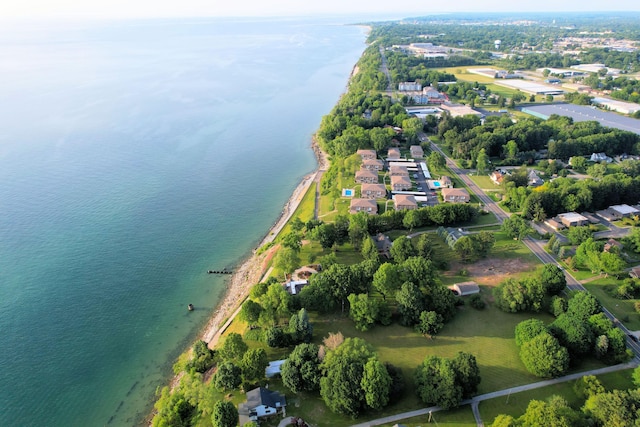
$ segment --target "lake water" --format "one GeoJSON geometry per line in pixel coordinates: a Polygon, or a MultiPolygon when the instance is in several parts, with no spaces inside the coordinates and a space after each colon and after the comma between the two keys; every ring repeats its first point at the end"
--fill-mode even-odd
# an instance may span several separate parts
{"type": "Polygon", "coordinates": [[[73,426],[134,425],[148,413],[157,387],[166,384],[176,357],[193,341],[216,306],[225,287],[225,278],[206,274],[207,269],[231,268],[252,250],[274,221],[300,178],[316,166],[309,138],[345,89],[350,71],[364,49],[365,30],[361,27],[338,25],[340,21],[193,19],[2,27],[0,31],[0,333],[0,426],[73,426]],[[186,311],[187,303],[195,303],[195,312],[186,311]]]}

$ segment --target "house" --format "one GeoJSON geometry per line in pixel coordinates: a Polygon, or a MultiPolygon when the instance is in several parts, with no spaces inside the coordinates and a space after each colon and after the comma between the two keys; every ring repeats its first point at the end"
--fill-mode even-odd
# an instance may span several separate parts
{"type": "Polygon", "coordinates": [[[368,170],[360,170],[355,172],[355,181],[362,184],[369,183],[373,184],[374,183],[378,183],[378,176],[377,172],[368,170]]]}
{"type": "Polygon", "coordinates": [[[361,169],[363,169],[375,171],[381,171],[383,168],[383,164],[382,160],[374,159],[367,159],[362,161],[361,169]]]}
{"type": "Polygon", "coordinates": [[[443,188],[442,193],[443,201],[453,203],[466,203],[470,201],[470,196],[466,189],[458,188],[443,188]]]}
{"type": "Polygon", "coordinates": [[[629,275],[634,278],[640,278],[640,266],[636,266],[631,268],[629,275]]]}
{"type": "Polygon", "coordinates": [[[603,250],[603,252],[610,252],[612,248],[616,247],[619,251],[623,249],[623,245],[619,242],[614,239],[610,238],[605,244],[603,250]]]}
{"type": "Polygon", "coordinates": [[[357,155],[361,155],[360,156],[363,161],[366,160],[373,160],[377,158],[377,155],[375,150],[369,149],[361,149],[357,150],[357,155]]]}
{"type": "Polygon", "coordinates": [[[447,96],[441,93],[432,87],[428,87],[423,89],[423,97],[427,104],[433,104],[440,105],[449,100],[447,96]]]}
{"type": "Polygon", "coordinates": [[[565,227],[562,223],[557,221],[554,219],[548,219],[544,221],[544,225],[545,224],[553,229],[557,231],[564,229],[565,227]]]}
{"type": "Polygon", "coordinates": [[[437,229],[437,233],[449,246],[452,250],[454,248],[455,244],[460,238],[464,236],[464,235],[461,229],[449,228],[445,228],[441,226],[437,229]]]}
{"type": "Polygon", "coordinates": [[[563,225],[567,227],[580,226],[588,225],[589,222],[587,218],[577,213],[574,212],[564,213],[557,215],[563,225]]]}
{"type": "Polygon", "coordinates": [[[582,212],[581,215],[588,219],[588,221],[592,224],[597,224],[601,221],[592,214],[587,212],[582,212]]]}
{"type": "Polygon", "coordinates": [[[399,148],[393,147],[388,149],[387,159],[399,159],[400,157],[400,152],[399,148]]]}
{"type": "Polygon", "coordinates": [[[610,163],[614,160],[612,158],[606,155],[606,153],[592,153],[592,154],[589,160],[593,162],[595,162],[599,163],[603,161],[609,163],[610,163]]]}
{"type": "Polygon", "coordinates": [[[604,210],[596,211],[596,215],[602,218],[607,221],[615,221],[621,218],[622,216],[617,212],[609,208],[604,210]]]}
{"type": "Polygon", "coordinates": [[[422,89],[422,84],[418,82],[400,82],[398,86],[398,91],[421,91],[422,89]]]}
{"type": "Polygon", "coordinates": [[[477,283],[472,281],[457,283],[453,285],[448,287],[451,290],[458,296],[465,296],[479,293],[480,289],[477,283]]]}
{"type": "Polygon", "coordinates": [[[441,185],[442,188],[453,188],[453,184],[450,177],[444,175],[440,177],[439,181],[441,185]]]}
{"type": "Polygon", "coordinates": [[[378,233],[374,238],[374,242],[379,254],[385,256],[386,258],[390,258],[390,251],[392,244],[392,242],[388,236],[381,233],[378,233]]]}
{"type": "Polygon", "coordinates": [[[622,218],[634,216],[640,214],[639,210],[635,208],[625,204],[621,204],[623,205],[618,205],[610,206],[609,210],[610,209],[614,211],[619,214],[622,218]]]}
{"type": "Polygon", "coordinates": [[[373,215],[377,214],[378,210],[377,202],[372,199],[355,198],[351,200],[349,212],[353,214],[360,212],[365,212],[369,214],[373,215]]]}
{"type": "Polygon", "coordinates": [[[544,182],[537,174],[535,170],[530,170],[527,177],[528,179],[528,185],[533,187],[537,187],[543,184],[544,182]]]}
{"type": "Polygon", "coordinates": [[[389,175],[392,176],[409,176],[408,168],[405,166],[401,166],[391,165],[389,169],[389,175]]]}
{"type": "Polygon", "coordinates": [[[394,175],[395,176],[391,176],[391,185],[392,191],[405,191],[411,189],[412,185],[410,180],[408,176],[404,176],[394,175]]]}
{"type": "Polygon", "coordinates": [[[278,392],[269,390],[260,386],[246,393],[247,401],[242,403],[238,406],[239,420],[239,424],[243,425],[251,421],[257,421],[262,418],[279,414],[283,412],[286,406],[286,400],[285,396],[278,392]]]}
{"type": "Polygon", "coordinates": [[[396,211],[403,210],[412,210],[417,209],[417,203],[415,197],[412,195],[398,194],[394,196],[394,205],[396,211]]]}
{"type": "Polygon", "coordinates": [[[285,290],[292,295],[298,295],[304,286],[308,285],[308,280],[289,280],[291,281],[287,281],[284,285],[285,290]]]}
{"type": "Polygon", "coordinates": [[[498,185],[500,185],[501,184],[503,179],[504,179],[504,175],[501,171],[495,170],[497,171],[492,172],[490,176],[491,181],[495,184],[498,185]]]}
{"type": "Polygon", "coordinates": [[[361,189],[361,198],[370,199],[386,198],[386,188],[384,184],[362,184],[361,189]]]}
{"type": "Polygon", "coordinates": [[[410,148],[410,153],[412,158],[423,158],[424,156],[424,152],[421,146],[417,145],[411,145],[410,148]]]}

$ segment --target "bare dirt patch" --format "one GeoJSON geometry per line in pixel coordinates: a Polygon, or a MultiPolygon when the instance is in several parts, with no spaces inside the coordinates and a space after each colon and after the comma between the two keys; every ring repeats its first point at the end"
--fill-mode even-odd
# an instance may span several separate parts
{"type": "Polygon", "coordinates": [[[457,274],[460,270],[467,270],[469,279],[476,281],[479,285],[495,286],[504,280],[508,278],[523,272],[532,271],[537,265],[515,258],[511,259],[487,258],[478,261],[472,264],[453,263],[450,270],[447,275],[457,274]]]}

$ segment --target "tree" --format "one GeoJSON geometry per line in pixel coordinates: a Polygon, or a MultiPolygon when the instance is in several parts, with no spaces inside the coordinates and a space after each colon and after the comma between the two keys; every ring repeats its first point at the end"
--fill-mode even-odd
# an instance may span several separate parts
{"type": "Polygon", "coordinates": [[[607,167],[606,164],[598,163],[595,164],[587,168],[587,174],[594,178],[599,179],[603,178],[607,171],[607,167]]]}
{"type": "Polygon", "coordinates": [[[556,295],[560,293],[566,286],[566,278],[563,270],[557,266],[552,264],[545,264],[542,270],[540,277],[541,282],[546,291],[547,294],[552,295],[556,295]]]}
{"type": "Polygon", "coordinates": [[[276,325],[282,318],[287,318],[290,314],[291,295],[285,290],[283,286],[278,283],[272,283],[269,287],[266,294],[261,299],[261,304],[263,308],[261,315],[261,323],[265,324],[276,325]]]}
{"type": "Polygon", "coordinates": [[[239,316],[241,320],[246,322],[250,325],[256,325],[260,317],[262,310],[262,306],[249,298],[242,306],[239,316]]]}
{"type": "Polygon", "coordinates": [[[300,233],[295,231],[291,231],[283,237],[282,244],[284,247],[289,248],[298,253],[299,253],[302,246],[302,237],[300,233]]]}
{"type": "Polygon", "coordinates": [[[380,259],[377,247],[373,240],[370,236],[366,236],[363,241],[361,251],[362,256],[366,260],[370,260],[374,261],[378,263],[380,259]]]}
{"type": "Polygon", "coordinates": [[[421,212],[417,210],[409,210],[405,212],[402,224],[405,229],[409,229],[411,232],[415,228],[423,224],[421,212]]]}
{"type": "Polygon", "coordinates": [[[454,250],[460,257],[463,262],[469,262],[475,257],[476,249],[473,238],[469,236],[462,236],[455,242],[454,246],[454,250]]]}
{"type": "Polygon", "coordinates": [[[570,407],[564,398],[557,396],[551,396],[547,402],[537,400],[533,400],[529,402],[526,412],[518,420],[523,427],[536,427],[540,426],[557,427],[564,427],[584,425],[581,419],[581,415],[570,407]]]}
{"type": "Polygon", "coordinates": [[[559,316],[549,327],[550,332],[557,338],[560,344],[567,348],[571,356],[579,356],[588,353],[593,347],[594,337],[590,327],[584,321],[577,317],[572,316],[568,313],[564,313],[559,316]]]}
{"type": "Polygon", "coordinates": [[[484,148],[482,148],[479,152],[477,157],[476,160],[476,165],[477,173],[480,174],[484,174],[486,171],[488,167],[489,162],[489,158],[487,154],[486,153],[484,148]]]}
{"type": "Polygon", "coordinates": [[[416,331],[420,333],[424,336],[428,336],[431,338],[438,333],[444,326],[443,320],[442,316],[434,311],[423,311],[420,315],[419,323],[415,327],[416,331]]]}
{"type": "Polygon", "coordinates": [[[388,263],[382,263],[374,275],[372,284],[375,289],[382,294],[385,301],[387,296],[392,295],[399,289],[402,284],[402,277],[400,267],[399,265],[388,263]]]}
{"type": "Polygon", "coordinates": [[[192,369],[197,372],[201,373],[207,371],[214,363],[214,352],[208,348],[207,343],[199,339],[194,345],[193,350],[193,355],[192,359],[188,364],[186,368],[187,372],[192,369]]]}
{"type": "Polygon", "coordinates": [[[419,321],[421,312],[424,311],[425,305],[425,299],[424,295],[418,287],[411,282],[405,282],[396,293],[396,300],[401,317],[402,315],[401,323],[406,326],[411,326],[417,324],[419,321]]]}
{"type": "Polygon", "coordinates": [[[503,150],[504,156],[507,160],[514,161],[517,159],[518,151],[518,146],[515,140],[510,140],[503,146],[503,150]]]}
{"type": "Polygon", "coordinates": [[[525,220],[518,214],[514,214],[504,220],[500,230],[504,231],[509,237],[516,239],[521,240],[533,231],[525,220]]]}
{"type": "Polygon", "coordinates": [[[241,363],[242,372],[243,376],[246,381],[256,381],[262,379],[265,375],[265,370],[269,363],[266,352],[262,347],[257,349],[250,349],[243,355],[241,363]]]}
{"type": "Polygon", "coordinates": [[[592,237],[592,232],[588,226],[573,226],[575,227],[570,227],[567,236],[572,245],[578,245],[592,237]]]}
{"type": "Polygon", "coordinates": [[[211,418],[212,423],[213,427],[233,427],[237,426],[239,419],[239,415],[237,410],[235,406],[232,402],[228,401],[217,401],[214,406],[213,411],[211,418]]]}
{"type": "Polygon", "coordinates": [[[380,409],[386,406],[389,401],[389,394],[392,380],[385,366],[376,358],[372,356],[364,366],[363,374],[361,382],[361,386],[364,391],[365,399],[367,406],[373,409],[380,409]]]}
{"type": "Polygon", "coordinates": [[[442,169],[446,166],[446,161],[443,155],[437,151],[432,151],[429,155],[427,160],[429,167],[432,171],[434,171],[442,169]]]}
{"type": "Polygon", "coordinates": [[[291,353],[281,368],[281,375],[284,385],[296,394],[302,391],[310,391],[319,390],[321,373],[320,366],[320,361],[318,356],[319,348],[316,344],[298,344],[291,353]]]}
{"type": "Polygon", "coordinates": [[[399,267],[401,275],[404,277],[405,281],[409,281],[421,287],[429,287],[435,284],[437,279],[437,273],[435,267],[431,261],[417,256],[413,256],[405,260],[399,267]]]}
{"type": "Polygon", "coordinates": [[[601,393],[590,396],[586,401],[584,407],[585,412],[597,421],[597,425],[610,426],[629,426],[636,425],[639,418],[639,414],[637,408],[640,407],[640,390],[614,390],[610,392],[601,393]]]}
{"type": "Polygon", "coordinates": [[[368,214],[364,212],[360,212],[349,217],[348,235],[352,243],[357,250],[360,249],[360,246],[363,241],[364,237],[368,236],[368,214]]]}
{"type": "Polygon", "coordinates": [[[312,237],[319,242],[323,249],[329,249],[333,247],[336,242],[337,236],[336,226],[332,223],[324,223],[313,229],[312,237]]]}
{"type": "Polygon", "coordinates": [[[455,382],[457,378],[454,364],[451,360],[434,356],[427,356],[423,362],[415,371],[414,378],[417,393],[422,402],[428,405],[437,405],[446,410],[453,408],[458,406],[462,398],[462,387],[455,382]]]}
{"type": "Polygon", "coordinates": [[[433,244],[427,233],[423,233],[425,234],[421,234],[417,237],[416,248],[417,253],[416,255],[421,257],[425,259],[431,259],[433,254],[433,244]]]}
{"type": "Polygon", "coordinates": [[[410,239],[407,238],[407,236],[399,236],[393,243],[390,250],[391,257],[398,263],[402,263],[409,257],[415,256],[416,252],[412,244],[410,239]]]}
{"type": "Polygon", "coordinates": [[[550,378],[561,376],[567,371],[569,364],[569,354],[567,350],[559,344],[557,339],[547,333],[541,333],[529,341],[523,344],[520,351],[520,357],[527,370],[531,373],[539,377],[550,378]]]}
{"type": "Polygon", "coordinates": [[[640,388],[640,366],[639,366],[635,368],[634,369],[632,375],[633,382],[636,387],[640,388]]]}
{"type": "Polygon", "coordinates": [[[361,331],[367,331],[372,327],[378,318],[380,310],[379,301],[374,299],[370,299],[367,294],[350,294],[348,298],[350,306],[349,314],[351,318],[355,323],[357,329],[361,331]]]}
{"type": "Polygon", "coordinates": [[[279,269],[283,271],[285,274],[293,272],[300,264],[300,259],[296,251],[288,247],[282,247],[276,254],[274,258],[274,266],[279,269]]]}
{"type": "Polygon", "coordinates": [[[602,264],[602,268],[608,277],[609,274],[617,276],[626,268],[626,262],[618,253],[611,251],[607,252],[604,252],[600,254],[602,264]]]}
{"type": "Polygon", "coordinates": [[[244,354],[248,349],[247,344],[243,340],[241,335],[233,332],[228,334],[224,341],[222,346],[219,351],[220,354],[224,360],[240,360],[244,354]]]}
{"type": "Polygon", "coordinates": [[[572,168],[578,172],[583,173],[586,171],[587,165],[587,161],[584,157],[580,156],[575,156],[571,158],[571,164],[572,168]]]}
{"type": "Polygon", "coordinates": [[[589,317],[602,311],[599,301],[589,292],[584,291],[582,292],[577,292],[568,302],[568,306],[567,313],[583,322],[587,321],[589,317]]]}
{"type": "Polygon", "coordinates": [[[462,387],[462,398],[471,398],[476,392],[481,380],[480,371],[475,356],[469,353],[459,351],[453,361],[454,369],[457,376],[456,382],[462,387]]]}
{"type": "Polygon", "coordinates": [[[577,380],[576,381],[573,388],[576,394],[582,399],[586,400],[591,396],[597,394],[605,392],[605,388],[601,383],[596,376],[592,375],[586,375],[577,380]]]}
{"type": "Polygon", "coordinates": [[[313,333],[313,326],[309,320],[308,314],[305,308],[301,308],[298,312],[293,314],[290,320],[289,325],[289,332],[291,336],[294,343],[307,343],[311,341],[313,333]]]}
{"type": "Polygon", "coordinates": [[[288,347],[291,342],[291,338],[289,334],[285,332],[282,328],[274,326],[266,330],[265,335],[265,341],[269,347],[274,348],[281,348],[288,347]]]}
{"type": "Polygon", "coordinates": [[[242,372],[241,368],[235,365],[231,362],[221,362],[218,366],[213,378],[213,383],[215,388],[222,391],[233,390],[239,387],[242,380],[241,378],[242,372]]]}
{"type": "Polygon", "coordinates": [[[493,247],[495,243],[495,238],[493,233],[486,231],[480,231],[479,233],[472,236],[472,238],[474,241],[475,251],[476,255],[482,258],[486,257],[489,253],[493,247]]]}
{"type": "Polygon", "coordinates": [[[532,318],[518,323],[515,329],[515,341],[517,346],[520,347],[525,343],[531,340],[542,333],[546,333],[547,331],[544,322],[538,319],[532,318]]]}

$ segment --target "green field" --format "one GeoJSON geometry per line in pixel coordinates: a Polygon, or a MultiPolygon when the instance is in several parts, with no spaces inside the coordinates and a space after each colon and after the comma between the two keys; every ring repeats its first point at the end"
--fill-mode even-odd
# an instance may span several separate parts
{"type": "MultiPolygon", "coordinates": [[[[508,397],[501,397],[481,402],[479,406],[481,417],[486,426],[491,424],[497,415],[504,414],[518,417],[524,413],[528,405],[531,400],[545,400],[552,395],[559,395],[565,398],[571,407],[578,409],[582,406],[583,402],[575,393],[573,390],[574,381],[563,383],[510,395],[508,397]]],[[[631,377],[632,370],[625,370],[598,376],[598,378],[607,390],[620,389],[626,389],[634,387],[631,377]]]]}
{"type": "Polygon", "coordinates": [[[630,330],[640,330],[640,315],[635,311],[634,304],[639,299],[619,299],[612,296],[606,290],[614,288],[623,282],[613,277],[605,278],[604,277],[584,284],[584,287],[590,292],[621,322],[630,330]]]}
{"type": "Polygon", "coordinates": [[[470,179],[483,190],[500,190],[500,186],[493,183],[488,175],[469,175],[470,179]]]}

